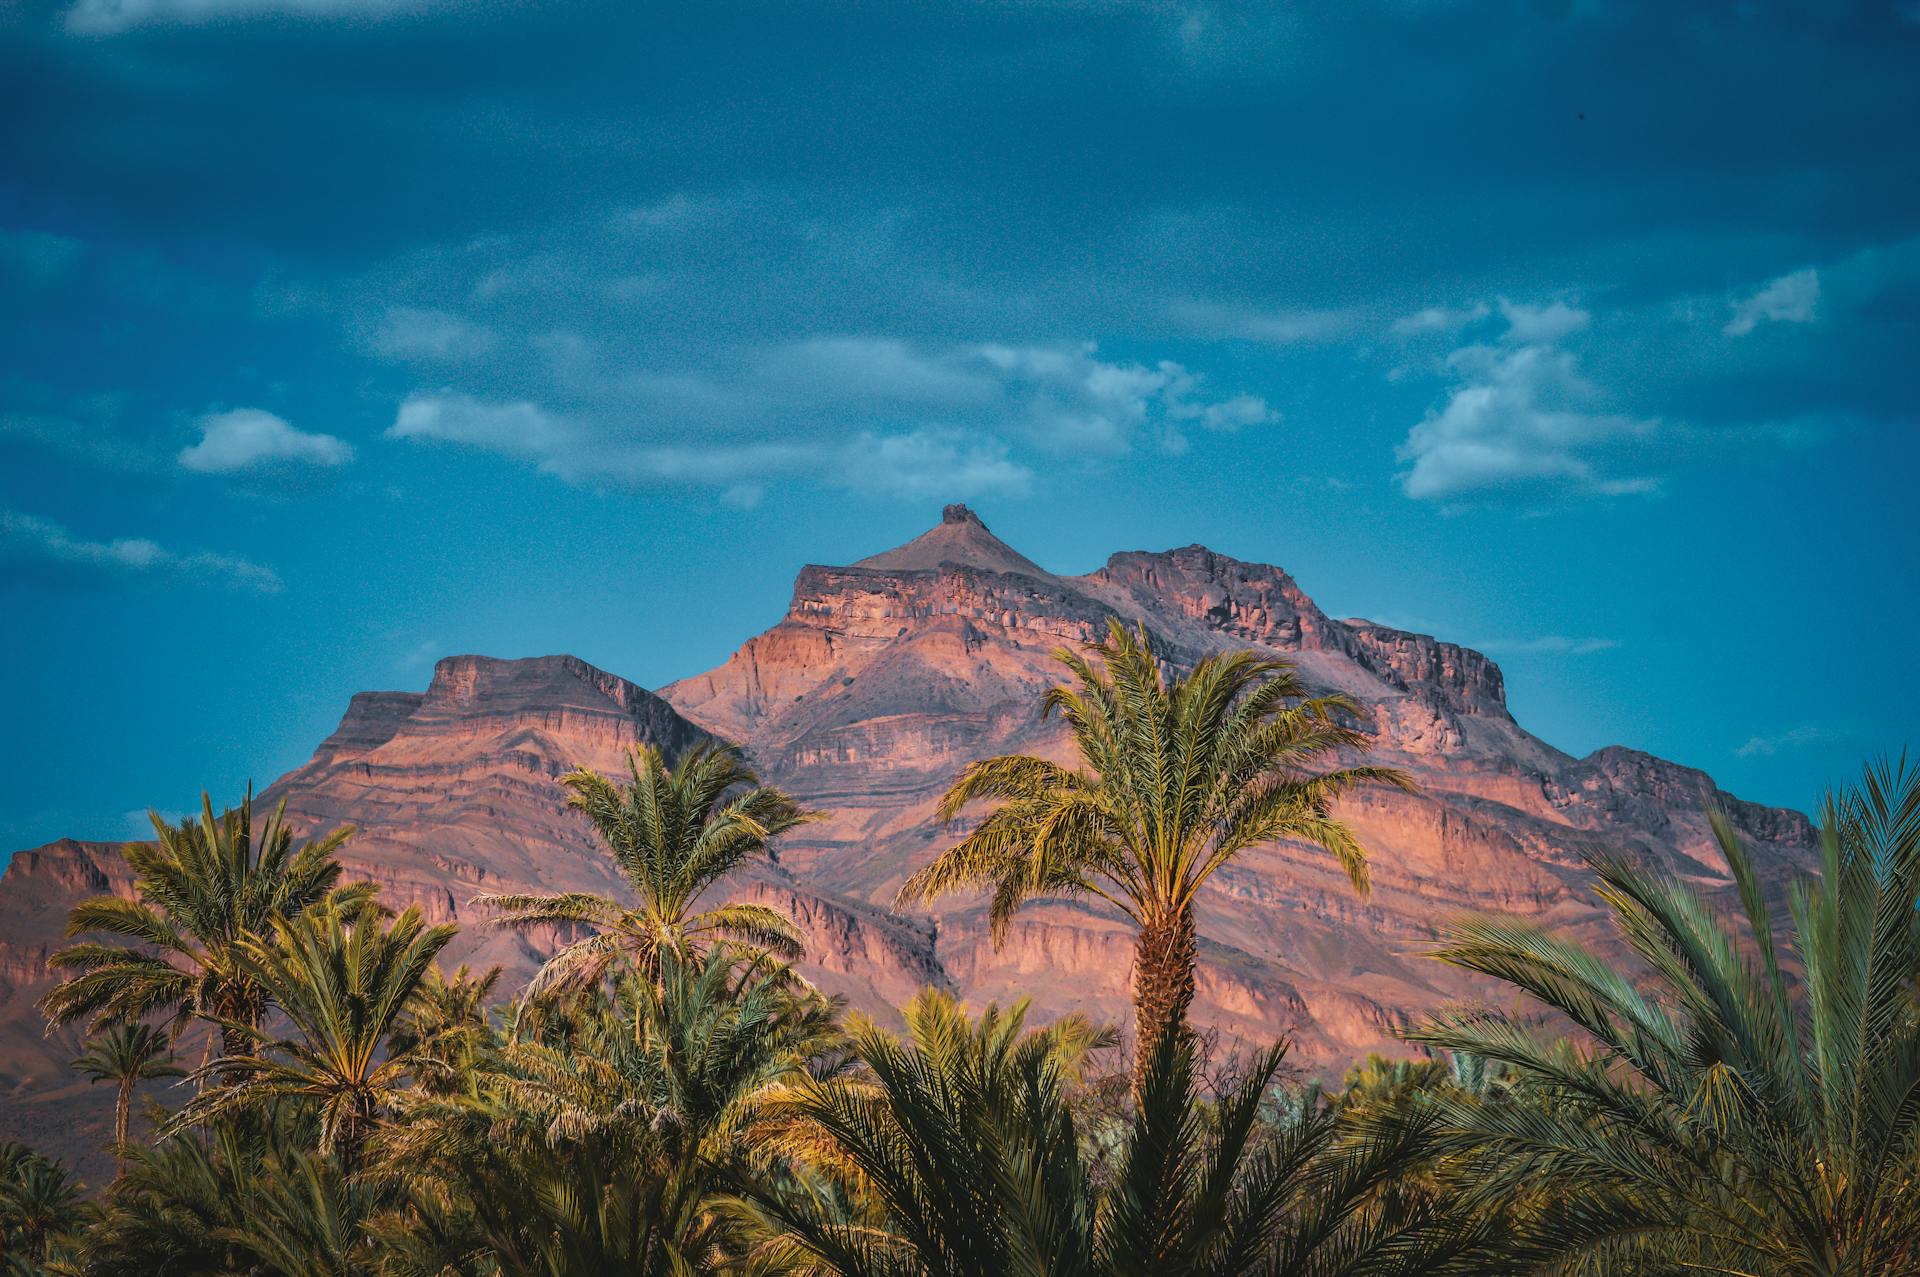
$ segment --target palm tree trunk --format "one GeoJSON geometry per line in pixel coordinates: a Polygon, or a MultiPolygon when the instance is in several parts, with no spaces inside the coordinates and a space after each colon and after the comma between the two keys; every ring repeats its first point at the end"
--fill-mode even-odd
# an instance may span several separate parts
{"type": "Polygon", "coordinates": [[[1144,925],[1137,939],[1133,981],[1135,1032],[1134,1090],[1136,1097],[1141,1093],[1153,1057],[1167,1033],[1186,1036],[1188,1012],[1194,995],[1197,948],[1195,925],[1190,908],[1182,910],[1171,919],[1144,925]]]}
{"type": "Polygon", "coordinates": [[[121,1080],[118,1090],[116,1107],[115,1130],[116,1180],[124,1175],[126,1146],[128,1141],[130,1108],[137,1077],[128,1077],[121,1080]]]}

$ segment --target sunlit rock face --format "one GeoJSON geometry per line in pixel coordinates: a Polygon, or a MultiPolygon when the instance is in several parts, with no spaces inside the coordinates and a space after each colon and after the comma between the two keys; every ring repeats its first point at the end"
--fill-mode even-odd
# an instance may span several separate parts
{"type": "MultiPolygon", "coordinates": [[[[1043,902],[1028,908],[996,947],[976,897],[901,916],[890,908],[898,883],[953,839],[934,820],[935,799],[966,761],[1011,750],[1068,758],[1059,726],[1037,718],[1037,696],[1061,676],[1053,652],[1103,635],[1110,617],[1142,625],[1172,664],[1242,647],[1295,661],[1310,684],[1354,699],[1375,739],[1374,759],[1407,769],[1421,793],[1363,792],[1342,811],[1371,851],[1374,891],[1361,898],[1323,854],[1288,845],[1252,850],[1219,875],[1204,896],[1197,1016],[1227,1046],[1292,1037],[1299,1065],[1332,1074],[1368,1050],[1397,1050],[1395,1033],[1423,1013],[1474,991],[1459,975],[1423,956],[1441,919],[1465,909],[1504,909],[1593,931],[1582,856],[1607,847],[1710,878],[1716,870],[1706,812],[1720,806],[1774,867],[1804,863],[1812,834],[1803,815],[1739,802],[1699,772],[1616,746],[1577,760],[1530,736],[1508,714],[1499,667],[1474,650],[1365,621],[1328,618],[1284,571],[1190,547],[1160,553],[1122,552],[1085,577],[1052,575],[996,538],[968,508],[949,506],[938,525],[911,543],[847,566],[803,569],[784,618],[714,669],[651,693],[572,657],[443,659],[426,692],[362,692],[310,761],[261,795],[306,834],[355,825],[344,855],[351,873],[377,879],[384,899],[463,926],[452,959],[504,965],[517,981],[549,951],[554,937],[511,935],[487,924],[469,902],[480,891],[620,891],[613,864],[566,800],[558,778],[577,765],[620,774],[629,747],[651,742],[673,755],[709,735],[741,745],[767,778],[823,814],[787,838],[780,864],[747,871],[727,890],[785,908],[808,936],[808,977],[881,1015],[927,983],[953,988],[974,1002],[1030,995],[1040,1015],[1080,1010],[1124,1024],[1131,945],[1122,920],[1083,902],[1043,902]]],[[[73,900],[132,887],[115,846],[66,840],[16,855],[0,884],[0,1133],[74,1150],[98,1146],[110,1105],[65,1074],[72,1036],[46,1036],[33,1004],[73,900]]]]}
{"type": "MultiPolygon", "coordinates": [[[[1689,873],[1711,873],[1715,862],[1706,811],[1721,806],[1771,863],[1802,862],[1812,838],[1804,816],[1733,800],[1701,773],[1618,747],[1577,760],[1533,737],[1511,719],[1498,666],[1474,650],[1369,622],[1327,617],[1286,572],[1191,546],[1162,553],[1122,552],[1085,577],[1052,575],[996,538],[970,510],[955,505],[921,538],[848,566],[803,569],[785,617],[717,668],[660,690],[690,720],[747,748],[772,779],[830,815],[795,838],[783,861],[799,881],[885,907],[901,881],[953,839],[934,822],[935,798],[966,761],[1009,750],[1067,757],[1061,729],[1035,715],[1037,696],[1061,675],[1053,650],[1102,635],[1110,618],[1145,625],[1158,650],[1176,664],[1243,647],[1296,662],[1312,685],[1352,697],[1374,734],[1376,759],[1408,770],[1421,793],[1364,792],[1343,810],[1372,853],[1374,891],[1360,898],[1322,854],[1290,845],[1254,850],[1223,872],[1204,897],[1198,1016],[1228,1042],[1293,1037],[1299,1063],[1332,1071],[1368,1050],[1396,1050],[1395,1031],[1425,1012],[1472,991],[1461,977],[1424,956],[1440,920],[1463,909],[1504,909],[1592,929],[1582,857],[1600,846],[1649,857],[1689,873]]],[[[1029,993],[1045,1013],[1077,1009],[1124,1023],[1130,943],[1120,920],[1084,903],[1033,906],[996,948],[976,897],[935,907],[935,954],[950,984],[975,1001],[1029,993]]]]}

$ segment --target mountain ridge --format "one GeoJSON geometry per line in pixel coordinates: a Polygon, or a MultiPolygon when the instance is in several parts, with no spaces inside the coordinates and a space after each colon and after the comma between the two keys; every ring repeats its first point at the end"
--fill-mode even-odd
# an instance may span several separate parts
{"type": "MultiPolygon", "coordinates": [[[[620,890],[611,863],[566,801],[558,777],[578,765],[620,775],[627,747],[651,742],[673,754],[700,739],[724,739],[823,818],[785,838],[779,864],[754,865],[725,889],[793,912],[809,940],[808,977],[882,1015],[924,983],[945,986],[976,1002],[1031,994],[1041,1016],[1076,1010],[1124,1024],[1131,936],[1113,913],[1082,902],[1040,901],[1019,914],[1004,945],[993,944],[978,897],[957,897],[924,914],[890,908],[897,885],[949,841],[934,810],[939,795],[966,761],[1013,750],[1068,758],[1059,726],[1036,715],[1038,694],[1061,676],[1053,651],[1100,637],[1110,618],[1143,626],[1175,666],[1238,647],[1294,661],[1309,683],[1353,698],[1380,761],[1408,769],[1423,792],[1362,791],[1341,809],[1372,854],[1374,892],[1361,898],[1326,856],[1286,844],[1247,851],[1203,894],[1197,1019],[1232,1044],[1290,1036],[1302,1066],[1333,1073],[1368,1050],[1395,1049],[1395,1032],[1434,1007],[1476,993],[1473,981],[1422,956],[1438,917],[1467,908],[1509,910],[1586,932],[1595,928],[1584,857],[1598,850],[1639,856],[1712,880],[1716,870],[1706,811],[1722,807],[1773,867],[1805,864],[1813,834],[1804,814],[1738,801],[1703,772],[1616,745],[1576,758],[1530,735],[1511,716],[1498,663],[1469,647],[1363,620],[1328,617],[1284,570],[1189,546],[1161,552],[1123,551],[1079,577],[1048,573],[997,538],[966,506],[949,506],[928,533],[852,564],[802,567],[783,617],[711,669],[649,691],[572,656],[443,658],[425,691],[359,692],[308,762],[263,790],[305,834],[355,824],[342,859],[382,885],[383,897],[464,926],[450,959],[503,963],[514,980],[531,971],[550,941],[489,927],[467,902],[480,891],[620,890]]],[[[0,1085],[0,1129],[63,1129],[80,1098],[63,1078],[72,1035],[44,1037],[32,1006],[68,905],[87,893],[131,890],[114,845],[60,841],[19,855],[0,880],[0,1085]]]]}

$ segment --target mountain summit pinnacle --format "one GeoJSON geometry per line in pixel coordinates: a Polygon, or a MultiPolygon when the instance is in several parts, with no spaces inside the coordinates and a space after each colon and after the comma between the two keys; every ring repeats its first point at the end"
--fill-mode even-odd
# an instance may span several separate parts
{"type": "Polygon", "coordinates": [[[946,564],[987,571],[1045,577],[1050,574],[992,534],[979,516],[966,505],[957,503],[944,506],[940,523],[910,542],[893,549],[858,561],[854,567],[900,572],[934,570],[946,564]]]}

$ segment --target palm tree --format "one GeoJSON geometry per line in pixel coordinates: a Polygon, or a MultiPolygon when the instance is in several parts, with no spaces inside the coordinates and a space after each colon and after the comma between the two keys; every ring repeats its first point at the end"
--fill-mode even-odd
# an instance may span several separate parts
{"type": "Polygon", "coordinates": [[[51,967],[77,972],[43,997],[41,1007],[56,1025],[90,1015],[92,1024],[138,1021],[158,1011],[172,1015],[175,1036],[190,1017],[221,1025],[223,1054],[237,1054],[269,1005],[268,995],[241,959],[245,940],[328,900],[345,907],[372,899],[372,884],[337,885],[343,869],[333,855],[353,830],[345,827],[295,849],[292,830],[283,822],[284,803],[255,831],[250,788],[242,804],[216,818],[205,793],[200,816],[170,826],[155,812],[149,813],[157,837],[153,843],[128,843],[122,852],[134,873],[135,900],[106,895],[81,902],[69,913],[68,937],[94,934],[121,937],[131,945],[86,939],[52,955],[51,967]]]}
{"type": "Polygon", "coordinates": [[[838,1044],[837,1005],[797,983],[777,963],[718,946],[701,958],[663,949],[653,979],[630,975],[618,990],[631,1008],[604,1001],[577,1014],[570,1033],[553,1041],[509,1040],[486,1094],[431,1099],[415,1110],[411,1121],[383,1136],[380,1163],[410,1182],[417,1208],[392,1230],[421,1272],[433,1272],[477,1251],[491,1256],[505,1275],[550,1277],[605,1273],[657,1277],[706,1270],[745,1251],[739,1219],[721,1207],[740,1182],[759,1178],[770,1165],[769,1103],[813,1067],[831,1067],[838,1044]],[[637,1042],[626,1027],[630,1018],[643,1026],[637,1042]]]}
{"type": "Polygon", "coordinates": [[[1210,1107],[1196,1093],[1190,1044],[1163,1035],[1149,1064],[1138,1110],[1127,1125],[1111,1184],[1094,1182],[1068,1090],[1095,1035],[1072,1017],[1045,1030],[1024,1031],[1022,1006],[1004,1014],[992,1007],[975,1023],[945,995],[926,993],[907,1009],[905,1043],[867,1024],[854,1037],[868,1074],[804,1084],[776,1109],[797,1125],[781,1145],[820,1170],[838,1192],[756,1190],[756,1206],[776,1232],[760,1249],[763,1259],[853,1277],[1018,1275],[1022,1277],[1221,1277],[1258,1272],[1284,1277],[1336,1272],[1449,1273],[1477,1238],[1437,1210],[1382,1208],[1385,1186],[1425,1155],[1426,1129],[1407,1122],[1386,1139],[1352,1138],[1333,1112],[1319,1108],[1281,1129],[1264,1128],[1260,1115],[1284,1052],[1278,1047],[1257,1059],[1242,1082],[1210,1107]]]}
{"type": "Polygon", "coordinates": [[[776,1236],[762,1249],[846,1274],[923,1273],[927,1275],[1044,1272],[1088,1255],[1093,1226],[1088,1191],[1066,1093],[1104,1037],[1083,1016],[1068,1016],[1043,1029],[1026,1030],[1024,1001],[1005,1012],[992,1005],[974,1022],[951,996],[928,988],[903,1010],[907,1036],[903,1042],[868,1020],[856,1020],[852,1036],[862,1074],[803,1083],[775,1106],[783,1120],[780,1148],[799,1165],[816,1169],[826,1179],[786,1193],[763,1186],[754,1194],[776,1236]]]}
{"type": "Polygon", "coordinates": [[[1581,1030],[1582,1043],[1549,1039],[1537,1020],[1492,1012],[1449,1015],[1420,1032],[1419,1040],[1510,1066],[1528,1103],[1447,1104],[1460,1148],[1475,1155],[1487,1194],[1512,1199],[1543,1183],[1557,1190],[1515,1241],[1521,1259],[1565,1265],[1567,1271],[1883,1277],[1920,1271],[1920,896],[1920,776],[1901,764],[1869,767],[1858,786],[1824,803],[1821,874],[1790,892],[1790,953],[1782,953],[1758,869],[1724,818],[1713,823],[1739,902],[1724,913],[1690,883],[1612,858],[1597,859],[1598,893],[1640,972],[1531,923],[1493,918],[1464,920],[1449,929],[1441,958],[1512,985],[1581,1030]]]}
{"type": "Polygon", "coordinates": [[[382,1210],[398,1204],[393,1188],[373,1176],[350,1175],[339,1160],[314,1153],[317,1125],[314,1113],[285,1104],[270,1112],[236,1113],[204,1130],[132,1149],[128,1171],[113,1187],[98,1223],[89,1232],[85,1244],[86,1277],[187,1277],[319,1277],[331,1274],[368,1274],[377,1270],[373,1225],[382,1210]]]}
{"type": "Polygon", "coordinates": [[[223,1123],[199,1137],[187,1136],[160,1140],[130,1148],[127,1168],[111,1187],[103,1216],[88,1237],[87,1253],[89,1277],[152,1277],[157,1272],[223,1274],[248,1272],[255,1257],[232,1238],[246,1193],[266,1175],[265,1124],[237,1121],[223,1123]]]}
{"type": "Polygon", "coordinates": [[[646,973],[656,970],[663,952],[691,953],[716,940],[737,940],[790,960],[801,955],[801,940],[791,920],[763,904],[729,903],[701,909],[700,902],[711,887],[749,858],[763,854],[773,859],[772,839],[808,818],[787,795],[760,784],[735,751],[704,743],[685,752],[670,770],[659,748],[648,744],[629,753],[630,783],[621,786],[590,770],[578,769],[564,777],[570,805],[584,812],[613,855],[637,899],[631,907],[594,893],[482,895],[475,902],[500,911],[504,925],[583,927],[592,933],[560,950],[541,968],[528,988],[530,997],[555,988],[578,988],[597,983],[617,959],[630,962],[646,973]]]}
{"type": "Polygon", "coordinates": [[[443,1093],[460,1090],[476,1094],[484,1065],[498,1052],[497,1033],[489,1018],[489,1005],[503,970],[497,965],[477,974],[464,963],[449,977],[437,965],[428,969],[413,1004],[393,1030],[392,1049],[399,1052],[418,1052],[438,1063],[422,1071],[419,1082],[427,1090],[443,1093]]]}
{"type": "Polygon", "coordinates": [[[1402,772],[1377,766],[1318,769],[1329,757],[1366,746],[1364,735],[1341,721],[1358,710],[1342,696],[1310,697],[1292,665],[1239,652],[1202,659],[1185,677],[1164,678],[1143,626],[1135,633],[1112,619],[1107,640],[1091,647],[1104,668],[1067,649],[1055,653],[1077,684],[1048,690],[1041,711],[1064,717],[1084,767],[1077,770],[1027,754],[997,757],[970,764],[942,799],[941,816],[950,821],[974,801],[999,801],[976,829],[904,883],[900,902],[928,901],[946,892],[977,884],[992,886],[990,916],[996,941],[1004,936],[1015,909],[1032,897],[1090,895],[1114,905],[1138,927],[1133,976],[1137,1091],[1161,1035],[1184,1033],[1196,975],[1195,899],[1209,878],[1245,848],[1289,838],[1333,853],[1359,891],[1368,885],[1366,854],[1348,827],[1330,813],[1334,800],[1359,784],[1383,783],[1412,788],[1402,772]]]}
{"type": "Polygon", "coordinates": [[[8,1272],[37,1273],[54,1245],[76,1229],[84,1215],[79,1188],[62,1167],[16,1142],[0,1143],[0,1260],[13,1261],[8,1272]]]}
{"type": "Polygon", "coordinates": [[[416,904],[388,922],[369,910],[313,909],[294,919],[275,919],[272,939],[252,938],[243,942],[244,960],[251,977],[270,993],[297,1035],[273,1039],[257,1029],[241,1027],[253,1050],[212,1061],[198,1076],[221,1076],[226,1084],[195,1097],[169,1124],[170,1131],[285,1099],[312,1105],[318,1114],[318,1149],[323,1154],[337,1151],[350,1171],[377,1118],[399,1094],[406,1079],[419,1068],[440,1066],[421,1041],[397,1048],[392,1033],[412,1003],[437,954],[458,931],[452,924],[427,927],[416,904]]]}
{"type": "Polygon", "coordinates": [[[267,1165],[267,1174],[250,1181],[240,1199],[239,1219],[220,1234],[245,1246],[255,1259],[245,1273],[288,1277],[363,1277],[376,1271],[381,1252],[370,1225],[380,1207],[392,1199],[392,1192],[370,1177],[351,1174],[340,1159],[302,1150],[288,1152],[267,1165]]]}
{"type": "Polygon", "coordinates": [[[114,1081],[117,1085],[114,1134],[117,1177],[124,1172],[131,1103],[139,1081],[184,1075],[184,1071],[172,1063],[170,1039],[166,1033],[144,1022],[109,1026],[95,1036],[86,1051],[72,1063],[74,1068],[95,1081],[114,1081]]]}

